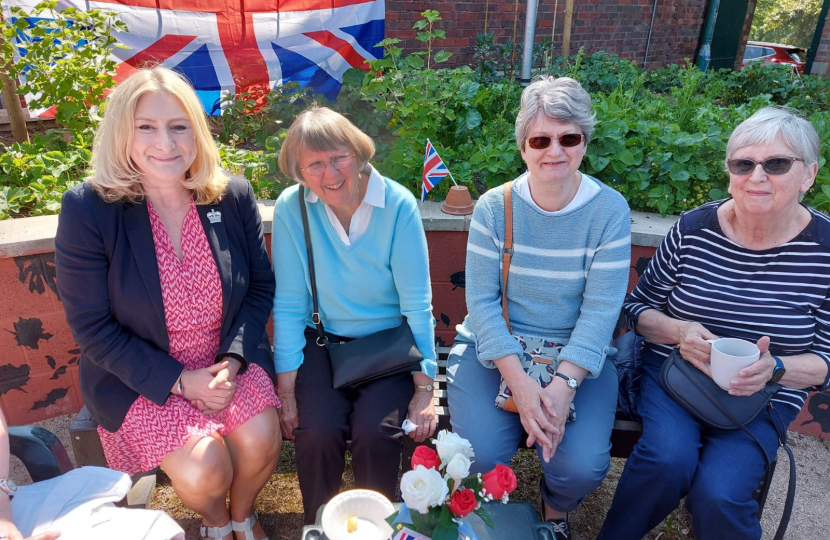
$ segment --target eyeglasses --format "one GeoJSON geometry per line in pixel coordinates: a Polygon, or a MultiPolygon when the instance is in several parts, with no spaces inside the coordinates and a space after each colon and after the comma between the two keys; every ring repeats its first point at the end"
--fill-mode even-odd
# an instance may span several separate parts
{"type": "MultiPolygon", "coordinates": [[[[567,148],[574,147],[582,143],[583,139],[582,134],[565,134],[557,138],[560,146],[567,148]]],[[[528,146],[533,149],[540,150],[548,148],[552,142],[552,138],[547,136],[539,136],[535,137],[531,137],[527,139],[528,146]]]]}
{"type": "Polygon", "coordinates": [[[349,166],[353,160],[354,154],[344,154],[333,157],[327,161],[316,161],[301,169],[300,170],[311,176],[322,176],[325,172],[328,162],[337,170],[340,170],[349,166]]]}
{"type": "Polygon", "coordinates": [[[732,159],[727,161],[727,168],[732,174],[741,175],[747,175],[753,173],[757,165],[761,165],[764,172],[770,175],[782,175],[787,173],[791,170],[793,162],[798,161],[804,161],[803,159],[791,157],[773,157],[762,162],[758,162],[748,159],[732,159]]]}

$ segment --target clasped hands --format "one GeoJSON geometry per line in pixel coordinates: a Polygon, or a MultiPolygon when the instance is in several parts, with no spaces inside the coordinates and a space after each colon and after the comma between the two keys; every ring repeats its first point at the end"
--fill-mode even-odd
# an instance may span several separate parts
{"type": "Polygon", "coordinates": [[[183,397],[189,401],[204,414],[209,415],[222,411],[230,404],[234,396],[237,386],[235,378],[242,364],[236,358],[226,357],[222,361],[209,367],[195,370],[186,370],[181,374],[182,380],[183,397]]]}
{"type": "MultiPolygon", "coordinates": [[[[762,336],[756,344],[760,351],[759,359],[749,366],[741,370],[736,378],[731,381],[729,394],[739,396],[749,396],[762,389],[771,378],[776,364],[769,352],[770,337],[762,336]]],[[[699,323],[693,322],[687,322],[679,327],[678,343],[680,355],[711,378],[712,376],[710,368],[711,343],[706,341],[719,338],[699,323]]]]}
{"type": "Polygon", "coordinates": [[[542,458],[548,463],[564,435],[566,422],[570,405],[575,395],[575,390],[568,387],[566,381],[558,377],[554,377],[550,384],[544,390],[536,381],[523,372],[516,381],[508,380],[509,385],[524,428],[528,435],[527,446],[531,447],[537,442],[542,449],[542,458]]]}

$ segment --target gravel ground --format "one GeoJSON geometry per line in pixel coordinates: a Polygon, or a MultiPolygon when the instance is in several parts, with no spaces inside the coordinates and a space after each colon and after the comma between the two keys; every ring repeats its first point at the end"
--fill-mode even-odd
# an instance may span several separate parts
{"type": "MultiPolygon", "coordinates": [[[[830,442],[790,432],[790,444],[795,456],[798,480],[794,509],[786,537],[789,540],[826,540],[830,534],[830,442]]],[[[295,470],[293,443],[286,443],[277,470],[259,496],[257,503],[262,519],[263,527],[273,540],[298,540],[302,527],[302,508],[295,470]]],[[[570,516],[574,540],[589,540],[595,538],[603,521],[625,461],[615,458],[608,476],[599,489],[587,497],[582,506],[570,516]]],[[[199,519],[182,505],[173,491],[168,479],[161,473],[151,507],[166,511],[186,529],[188,540],[198,540],[199,519]]],[[[765,540],[772,539],[782,512],[787,489],[788,463],[786,454],[781,450],[776,472],[762,519],[765,540]]],[[[512,464],[517,474],[519,486],[513,496],[513,500],[529,500],[539,506],[538,483],[542,471],[534,452],[519,451],[512,464]]],[[[650,540],[694,539],[688,515],[681,507],[646,537],[650,540]]],[[[37,423],[58,435],[72,458],[69,430],[74,415],[68,415],[37,423]]],[[[30,483],[30,478],[16,458],[12,458],[12,478],[21,483],[30,483]]],[[[344,479],[344,489],[353,483],[348,467],[344,479]]]]}

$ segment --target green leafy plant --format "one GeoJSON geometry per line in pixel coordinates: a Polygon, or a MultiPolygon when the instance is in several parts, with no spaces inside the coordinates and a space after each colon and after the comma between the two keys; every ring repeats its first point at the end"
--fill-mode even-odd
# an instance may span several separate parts
{"type": "Polygon", "coordinates": [[[37,136],[29,143],[14,144],[0,153],[0,169],[3,177],[0,183],[0,220],[18,215],[33,216],[58,213],[62,193],[80,182],[91,157],[91,152],[86,141],[76,139],[64,140],[64,134],[54,130],[43,135],[37,136]]]}
{"type": "Polygon", "coordinates": [[[30,142],[0,147],[0,164],[3,174],[0,180],[0,219],[18,216],[31,216],[58,213],[62,193],[80,182],[90,161],[93,132],[99,120],[99,112],[107,93],[114,85],[113,75],[116,63],[109,56],[110,48],[116,44],[112,32],[126,32],[128,28],[111,14],[94,10],[82,11],[72,8],[58,10],[58,1],[44,1],[34,7],[32,13],[46,15],[31,22],[28,13],[15,6],[10,8],[12,18],[2,20],[0,54],[12,77],[23,77],[17,92],[34,94],[27,104],[33,109],[52,107],[59,127],[36,136],[30,142]]]}
{"type": "Polygon", "coordinates": [[[34,95],[28,102],[31,109],[54,107],[55,120],[62,126],[76,133],[86,132],[94,128],[99,120],[98,110],[104,101],[107,93],[114,85],[113,76],[116,64],[110,55],[111,48],[118,45],[112,32],[128,32],[127,26],[116,18],[114,13],[95,10],[84,11],[69,7],[59,10],[57,0],[39,2],[32,10],[32,14],[41,14],[33,23],[29,13],[16,6],[9,7],[13,18],[3,21],[3,44],[0,50],[4,64],[9,65],[9,75],[22,78],[18,93],[34,95]]]}
{"type": "MultiPolygon", "coordinates": [[[[400,182],[419,196],[425,142],[429,137],[457,180],[477,194],[502,184],[526,170],[513,134],[522,88],[513,80],[513,42],[495,43],[492,34],[478,36],[473,67],[443,67],[449,54],[439,49],[446,32],[437,27],[441,19],[437,11],[427,10],[413,26],[424,49],[406,55],[396,39],[383,40],[384,57],[345,72],[339,97],[334,103],[311,90],[288,83],[257,99],[245,94],[225,98],[223,115],[213,119],[223,167],[249,180],[259,198],[274,198],[294,181],[281,177],[276,161],[288,126],[301,111],[313,104],[327,105],[343,114],[374,139],[377,151],[373,161],[381,173],[400,182]]],[[[623,193],[632,210],[678,213],[727,195],[728,178],[723,165],[726,143],[733,128],[761,107],[773,105],[791,105],[810,117],[821,139],[821,161],[815,186],[806,194],[805,203],[830,213],[830,172],[824,169],[830,158],[830,79],[796,75],[784,66],[753,65],[741,73],[726,70],[701,72],[692,64],[642,71],[631,62],[606,53],[554,56],[547,41],[533,46],[536,72],[576,78],[591,94],[598,122],[580,169],[623,193]]],[[[97,116],[96,105],[89,105],[87,118],[72,129],[52,130],[28,144],[0,148],[0,218],[57,212],[61,193],[79,181],[90,158],[91,130],[97,116]]],[[[452,184],[445,180],[428,195],[440,199],[452,184]]],[[[58,60],[75,61],[65,53],[58,60]]],[[[118,27],[113,23],[105,28],[108,33],[118,27]]],[[[83,72],[77,80],[91,80],[83,72]]],[[[77,96],[67,101],[77,107],[77,96]]]]}
{"type": "MultiPolygon", "coordinates": [[[[446,39],[446,34],[444,29],[434,29],[434,23],[441,20],[440,13],[435,10],[427,10],[421,13],[422,19],[417,21],[413,26],[413,29],[417,30],[416,38],[427,45],[427,51],[411,53],[412,58],[411,62],[420,57],[426,57],[426,68],[430,70],[432,58],[432,48],[433,42],[437,39],[446,39]]],[[[451,57],[451,53],[442,50],[435,53],[434,60],[438,64],[446,61],[451,57]]],[[[424,66],[417,66],[417,62],[412,64],[415,68],[424,66]]]]}
{"type": "Polygon", "coordinates": [[[585,54],[584,48],[580,48],[576,55],[567,57],[558,57],[552,60],[546,73],[557,76],[568,76],[578,80],[589,93],[600,93],[609,94],[620,85],[626,86],[639,78],[639,71],[631,61],[621,59],[616,55],[600,51],[589,55],[585,54]]]}

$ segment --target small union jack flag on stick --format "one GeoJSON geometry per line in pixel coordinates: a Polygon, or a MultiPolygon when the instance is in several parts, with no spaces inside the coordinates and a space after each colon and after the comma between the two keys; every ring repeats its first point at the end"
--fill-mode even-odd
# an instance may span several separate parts
{"type": "Polygon", "coordinates": [[[429,139],[427,139],[422,180],[422,184],[421,203],[425,201],[426,194],[436,186],[440,181],[449,176],[455,185],[458,185],[429,139]]]}

